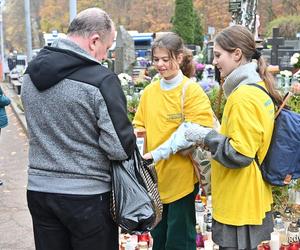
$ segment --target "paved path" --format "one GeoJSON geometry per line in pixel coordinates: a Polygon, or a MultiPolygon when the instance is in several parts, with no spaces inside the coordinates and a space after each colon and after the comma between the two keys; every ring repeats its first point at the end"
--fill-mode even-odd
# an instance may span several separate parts
{"type": "Polygon", "coordinates": [[[35,250],[34,246],[33,237],[31,217],[27,208],[26,196],[27,165],[28,161],[27,157],[28,151],[28,141],[23,129],[11,107],[9,106],[7,110],[9,118],[9,126],[3,129],[2,129],[0,137],[0,178],[4,184],[0,188],[0,250],[35,250]]]}

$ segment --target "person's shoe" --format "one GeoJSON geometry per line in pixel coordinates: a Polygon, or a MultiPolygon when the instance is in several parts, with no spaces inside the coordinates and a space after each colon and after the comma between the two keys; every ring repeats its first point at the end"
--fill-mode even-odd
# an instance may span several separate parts
{"type": "Polygon", "coordinates": [[[4,184],[3,183],[0,179],[0,186],[4,184]]]}

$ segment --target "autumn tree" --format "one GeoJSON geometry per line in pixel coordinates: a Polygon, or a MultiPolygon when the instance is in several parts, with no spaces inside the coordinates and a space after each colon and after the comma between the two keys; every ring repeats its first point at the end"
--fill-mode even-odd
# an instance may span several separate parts
{"type": "Polygon", "coordinates": [[[279,35],[288,39],[295,39],[296,37],[296,33],[300,31],[300,17],[298,16],[282,16],[270,22],[267,28],[266,36],[270,36],[269,37],[272,35],[272,31],[275,27],[279,28],[279,35]]]}
{"type": "Polygon", "coordinates": [[[257,11],[260,16],[260,22],[261,24],[260,29],[260,33],[265,35],[266,36],[270,35],[269,31],[270,23],[272,20],[285,16],[290,16],[292,15],[297,16],[298,14],[298,19],[300,19],[299,12],[300,14],[300,1],[298,0],[266,0],[264,1],[258,1],[257,11]]]}
{"type": "Polygon", "coordinates": [[[19,51],[24,51],[25,46],[26,42],[25,23],[24,18],[25,14],[24,13],[24,5],[22,0],[22,4],[20,4],[20,1],[16,0],[12,0],[6,2],[3,15],[4,38],[5,39],[4,43],[6,50],[10,51],[15,50],[19,51]]]}
{"type": "Polygon", "coordinates": [[[44,43],[43,38],[43,34],[41,28],[41,21],[42,17],[39,14],[41,8],[44,4],[45,0],[40,0],[38,1],[30,1],[31,5],[30,4],[31,18],[32,38],[32,47],[35,48],[40,48],[44,43]]]}
{"type": "MultiPolygon", "coordinates": [[[[163,1],[159,0],[144,1],[138,0],[77,0],[77,12],[90,7],[100,7],[109,13],[116,25],[123,25],[128,30],[137,30],[140,32],[152,32],[169,31],[173,27],[175,31],[184,38],[185,42],[198,44],[201,39],[196,37],[200,34],[197,25],[200,23],[205,32],[208,26],[215,27],[217,31],[228,26],[231,16],[228,10],[229,0],[167,0],[163,1]],[[199,16],[201,14],[201,23],[194,19],[198,17],[192,15],[193,11],[193,4],[199,16]]],[[[51,32],[54,28],[60,32],[66,32],[69,24],[69,0],[30,0],[32,36],[33,48],[38,48],[43,46],[43,32],[51,32]]],[[[16,49],[20,52],[25,51],[26,43],[24,8],[23,0],[9,0],[5,1],[3,16],[4,38],[4,43],[6,54],[8,50],[16,49]]],[[[260,33],[263,34],[267,26],[272,20],[282,16],[293,15],[299,19],[300,7],[300,0],[265,0],[263,1],[258,1],[257,11],[260,16],[260,33]]]]}
{"type": "Polygon", "coordinates": [[[68,25],[69,25],[69,11],[65,11],[69,9],[69,1],[61,0],[47,0],[44,5],[41,9],[39,14],[42,18],[40,22],[41,28],[42,31],[48,33],[54,31],[52,30],[56,30],[59,32],[66,33],[68,25]]]}
{"type": "Polygon", "coordinates": [[[191,0],[176,0],[175,3],[175,14],[172,20],[173,27],[173,31],[183,38],[185,42],[185,43],[192,44],[194,41],[194,31],[195,27],[194,16],[193,1],[191,0]]]}

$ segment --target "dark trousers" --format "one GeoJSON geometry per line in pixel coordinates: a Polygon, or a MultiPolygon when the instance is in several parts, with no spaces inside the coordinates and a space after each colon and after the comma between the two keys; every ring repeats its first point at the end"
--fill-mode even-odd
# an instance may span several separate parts
{"type": "Polygon", "coordinates": [[[195,212],[195,198],[199,189],[197,184],[194,191],[194,192],[178,200],[168,204],[163,204],[163,213],[161,222],[150,232],[153,237],[153,250],[196,250],[196,232],[195,227],[196,223],[195,212]]]}
{"type": "MultiPolygon", "coordinates": [[[[219,247],[219,250],[240,250],[238,248],[224,247],[219,247]]],[[[257,248],[252,248],[254,249],[248,249],[251,250],[257,250],[257,248]]],[[[246,249],[245,249],[243,250],[248,250],[246,249]]]]}
{"type": "Polygon", "coordinates": [[[109,208],[110,200],[110,193],[94,195],[80,195],[58,194],[29,191],[27,191],[27,196],[28,206],[32,217],[35,243],[36,250],[118,250],[118,227],[112,220],[109,208]]]}

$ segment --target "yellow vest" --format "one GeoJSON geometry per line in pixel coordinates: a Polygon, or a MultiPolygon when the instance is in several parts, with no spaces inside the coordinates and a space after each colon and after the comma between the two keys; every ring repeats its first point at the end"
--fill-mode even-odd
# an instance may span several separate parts
{"type": "MultiPolygon", "coordinates": [[[[260,225],[267,211],[271,210],[272,196],[271,186],[263,180],[259,169],[254,160],[249,166],[236,169],[224,167],[220,162],[212,160],[212,192],[213,214],[214,219],[224,224],[239,226],[244,225],[260,225]]],[[[248,157],[254,158],[257,152],[260,162],[267,153],[273,131],[274,119],[274,107],[273,103],[265,93],[256,87],[247,85],[242,85],[235,90],[229,97],[225,106],[221,126],[221,133],[230,139],[230,143],[236,151],[248,157]]],[[[266,87],[261,81],[260,86],[266,87]]]]}
{"type": "MultiPolygon", "coordinates": [[[[165,90],[161,89],[159,81],[154,82],[146,87],[141,98],[133,123],[135,127],[146,128],[147,151],[152,151],[168,139],[171,135],[178,127],[182,123],[181,98],[183,84],[189,79],[184,76],[184,80],[176,88],[169,90],[165,90]]],[[[165,203],[170,203],[179,199],[185,196],[193,191],[194,185],[197,181],[193,166],[189,158],[176,154],[171,156],[166,160],[162,160],[157,163],[156,168],[158,176],[158,186],[162,202],[165,203]]],[[[192,83],[188,85],[185,95],[184,110],[185,120],[203,125],[209,127],[213,127],[213,118],[211,106],[208,98],[200,86],[196,83],[192,83]]]]}

